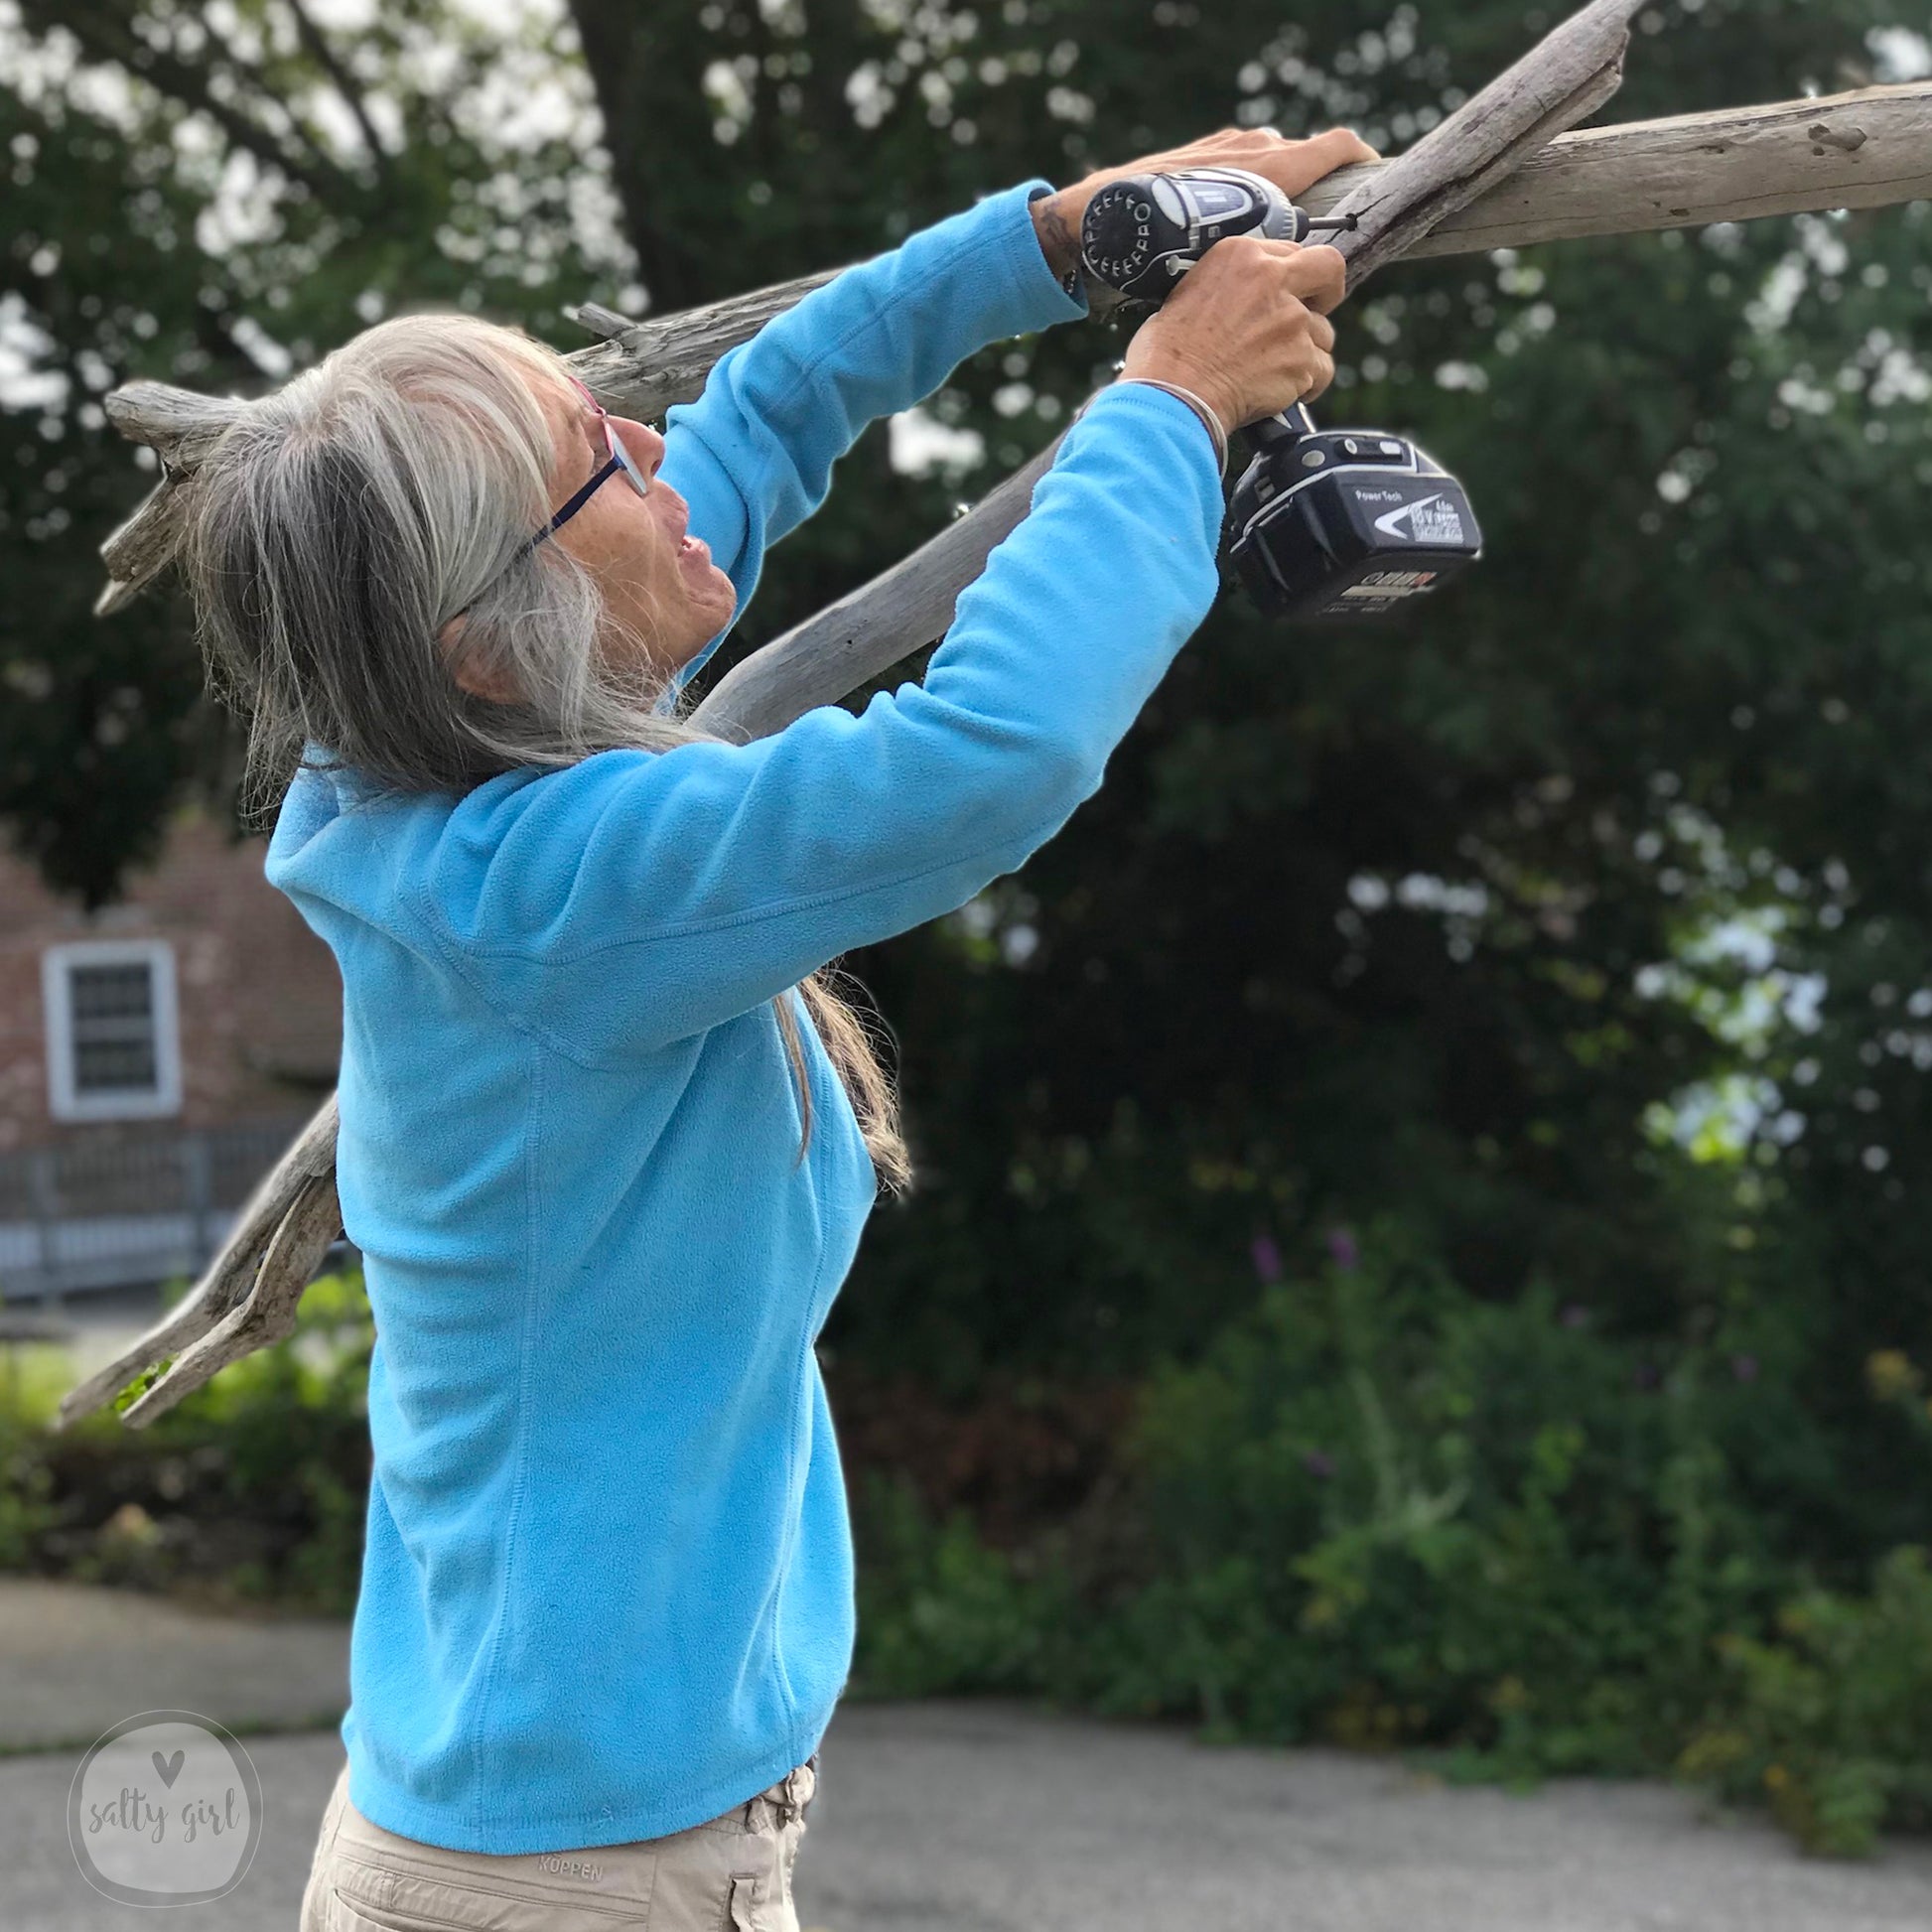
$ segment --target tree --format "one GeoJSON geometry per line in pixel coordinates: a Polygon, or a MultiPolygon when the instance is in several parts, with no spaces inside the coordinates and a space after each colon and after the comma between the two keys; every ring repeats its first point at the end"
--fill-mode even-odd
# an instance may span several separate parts
{"type": "MultiPolygon", "coordinates": [[[[1927,636],[1913,527],[1923,451],[1924,207],[1404,267],[1345,321],[1331,415],[1413,429],[1469,482],[1490,542],[1485,564],[1435,606],[1372,635],[1280,630],[1226,599],[1179,660],[1094,798],[1029,869],[959,916],[852,960],[898,1032],[923,1192],[877,1222],[829,1336],[848,1362],[912,1367],[941,1387],[1000,1372],[1121,1370],[1197,1347],[1273,1264],[1341,1223],[1394,1214],[1491,1298],[1545,1277],[1627,1332],[1779,1333],[1804,1351],[1817,1412],[1869,1449],[1891,1425],[1859,1406],[1858,1363],[1875,1346],[1932,1352],[1927,1224],[1904,1181],[1924,1147],[1932,989],[1923,989],[1927,636]]],[[[636,273],[659,310],[866,254],[989,188],[1158,146],[1238,117],[1298,131],[1342,120],[1393,148],[1521,49],[1526,19],[1502,5],[1387,13],[1036,0],[983,8],[712,4],[679,18],[574,0],[580,69],[560,29],[544,56],[597,94],[631,254],[583,232],[520,280],[522,238],[560,232],[580,143],[507,148],[411,63],[446,17],[422,4],[340,49],[379,140],[391,95],[420,137],[389,142],[392,186],[356,185],[353,139],[282,130],[270,106],[302,73],[327,94],[320,53],[280,5],[249,10],[265,51],[210,44],[134,86],[148,119],[119,132],[65,81],[62,168],[34,163],[9,269],[62,367],[187,377],[266,326],[301,360],[353,326],[355,297],[468,299],[556,329],[556,303],[636,273]],[[279,143],[276,234],[223,251],[143,243],[147,337],[136,336],[120,268],[22,270],[52,240],[67,264],[149,188],[185,234],[213,195],[162,140],[220,68],[279,143]]],[[[73,521],[31,538],[59,623],[25,660],[53,682],[36,724],[9,723],[10,813],[60,878],[102,884],[188,770],[193,666],[158,614],[90,626],[88,551],[133,483],[82,423],[65,492],[11,415],[43,497],[8,483],[8,542],[60,495],[73,521]],[[79,792],[54,768],[124,675],[175,677],[79,792]]],[[[907,482],[876,430],[843,468],[829,507],[779,552],[725,663],[886,565],[1048,436],[1121,347],[1103,332],[1069,330],[980,355],[929,406],[935,420],[981,440],[980,463],[907,482]]],[[[1802,6],[1706,0],[1645,15],[1619,116],[1771,98],[1924,65],[1924,49],[1868,0],[1802,6]]],[[[1926,1532],[1922,1502],[1895,1486],[1851,1509],[1824,1492],[1799,1502],[1843,1548],[1926,1532]]],[[[134,62],[160,13],[100,7],[68,24],[94,63],[134,62]]],[[[501,57],[468,41],[478,85],[501,57]]],[[[249,142],[214,125],[222,167],[249,142]]]]}
{"type": "Polygon", "coordinates": [[[11,171],[0,222],[0,314],[15,369],[0,402],[0,532],[11,595],[0,619],[0,816],[53,884],[95,905],[114,895],[126,865],[153,854],[172,805],[191,789],[233,790],[232,740],[201,697],[201,669],[180,608],[155,597],[102,623],[91,618],[100,541],[150,483],[105,422],[98,397],[135,374],[251,391],[275,382],[396,306],[466,305],[556,332],[563,301],[628,298],[631,267],[599,152],[581,141],[590,90],[566,26],[524,9],[501,31],[441,0],[332,9],[332,25],[292,0],[247,0],[204,9],[157,0],[27,1],[1,28],[0,135],[11,171]]]}

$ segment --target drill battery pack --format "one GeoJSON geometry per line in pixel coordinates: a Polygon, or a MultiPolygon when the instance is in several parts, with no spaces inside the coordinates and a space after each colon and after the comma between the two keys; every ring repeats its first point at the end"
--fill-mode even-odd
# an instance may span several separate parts
{"type": "Polygon", "coordinates": [[[1227,527],[1226,558],[1257,605],[1271,615],[1295,619],[1353,620],[1387,614],[1440,587],[1480,555],[1481,535],[1462,485],[1408,439],[1375,430],[1291,431],[1266,439],[1233,490],[1227,527]]]}

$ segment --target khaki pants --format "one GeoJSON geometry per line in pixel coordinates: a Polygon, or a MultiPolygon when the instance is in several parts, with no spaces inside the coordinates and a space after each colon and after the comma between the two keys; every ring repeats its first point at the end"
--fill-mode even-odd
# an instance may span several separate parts
{"type": "Polygon", "coordinates": [[[665,1837],[570,1852],[499,1856],[439,1848],[391,1833],[365,1818],[349,1801],[345,1763],[327,1807],[301,1911],[300,1932],[799,1932],[791,1891],[792,1868],[816,1784],[816,1755],[771,1788],[714,1820],[665,1837]]]}

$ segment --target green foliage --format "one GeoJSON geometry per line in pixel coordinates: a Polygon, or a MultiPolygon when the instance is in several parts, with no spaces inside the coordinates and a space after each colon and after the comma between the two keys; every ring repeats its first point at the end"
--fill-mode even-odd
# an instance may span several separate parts
{"type": "Polygon", "coordinates": [[[1041,1572],[985,1548],[969,1515],[956,1511],[942,1522],[931,1522],[910,1485],[880,1470],[863,1471],[854,1501],[855,1535],[859,1551],[859,1638],[853,1685],[861,1696],[905,1697],[964,1692],[1040,1692],[1054,1685],[1072,1622],[1065,1573],[1056,1567],[1041,1572]]]}
{"type": "MultiPolygon", "coordinates": [[[[1932,1779],[1932,1587],[1923,1553],[1905,1548],[1884,1561],[1869,1598],[1808,1588],[1801,1516],[1764,1507],[1755,1464],[1768,1434],[1814,1435],[1777,1353],[1606,1335],[1588,1312],[1540,1289],[1506,1305],[1473,1299],[1390,1231],[1359,1262],[1274,1285],[1191,1365],[1169,1365],[1150,1378],[1128,1454],[1129,1482],[1102,1526],[1004,1554],[984,1548],[963,1518],[934,1526],[903,1492],[875,1488],[869,1520],[861,1681],[897,1693],[1024,1688],[1122,1716],[1185,1718],[1211,1737],[1408,1749],[1449,1776],[1524,1782],[1559,1772],[1679,1772],[1734,1795],[1769,1797],[1780,1820],[1814,1850],[1863,1851],[1879,1824],[1920,1825],[1932,1779]]],[[[1929,1448],[1921,1441],[1900,1479],[1924,1481],[1929,1448]]]]}
{"type": "Polygon", "coordinates": [[[0,1367],[0,1572],[31,1570],[43,1537],[59,1520],[53,1500],[54,1480],[41,1445],[61,1395],[73,1381],[70,1358],[65,1349],[48,1343],[7,1343],[0,1367]]]}
{"type": "Polygon", "coordinates": [[[1871,1593],[1861,1599],[1812,1590],[1783,1609],[1773,1638],[1727,1635],[1720,1643],[1727,1678],[1721,1708],[1688,1743],[1679,1766],[1684,1773],[1738,1795],[1766,1795],[1778,1819],[1810,1850],[1844,1857],[1867,1853],[1886,1822],[1924,1829],[1932,1819],[1932,1560],[1923,1548],[1907,1546],[1890,1553],[1876,1568],[1871,1593]]]}
{"type": "Polygon", "coordinates": [[[52,1486],[50,1474],[38,1451],[30,1429],[8,1414],[0,1416],[0,1572],[28,1570],[40,1540],[55,1518],[49,1498],[52,1486]]]}
{"type": "MultiPolygon", "coordinates": [[[[1659,1349],[1597,1333],[1588,1317],[1539,1287],[1508,1305],[1474,1300],[1422,1259],[1382,1261],[1378,1243],[1366,1264],[1277,1285],[1193,1366],[1167,1370],[1151,1384],[1136,1448],[1139,1489],[1160,1577],[1122,1626],[1131,1702],[1266,1737],[1428,1743],[1478,1754],[1506,1773],[1653,1763],[1699,1709],[1712,1636],[1768,1608],[1779,1573],[1768,1527],[1733,1474],[1741,1446],[1735,1373],[1697,1348],[1659,1349]]],[[[1786,1407],[1759,1381],[1749,1401],[1786,1407]]]]}
{"type": "Polygon", "coordinates": [[[108,1407],[57,1435],[48,1431],[48,1389],[71,1385],[72,1366],[52,1350],[46,1374],[22,1384],[0,1418],[0,1569],[54,1572],[86,1581],[262,1600],[324,1613],[347,1613],[357,1588],[368,1467],[366,1372],[374,1330],[358,1272],[322,1277],[305,1293],[293,1336],[232,1366],[138,1432],[116,1419],[153,1375],[141,1378],[108,1407]]]}

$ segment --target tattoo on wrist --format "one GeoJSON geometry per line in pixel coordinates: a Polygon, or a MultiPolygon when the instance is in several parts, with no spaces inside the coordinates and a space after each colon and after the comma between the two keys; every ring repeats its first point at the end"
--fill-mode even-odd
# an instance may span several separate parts
{"type": "Polygon", "coordinates": [[[1035,222],[1046,260],[1056,275],[1064,277],[1076,266],[1078,248],[1077,236],[1068,223],[1057,195],[1041,197],[1034,206],[1035,222]]]}

